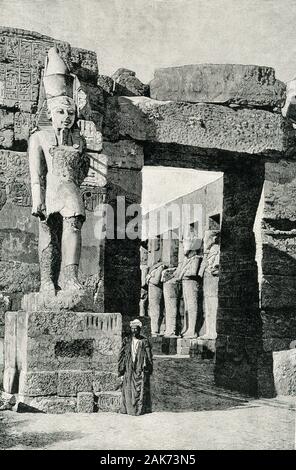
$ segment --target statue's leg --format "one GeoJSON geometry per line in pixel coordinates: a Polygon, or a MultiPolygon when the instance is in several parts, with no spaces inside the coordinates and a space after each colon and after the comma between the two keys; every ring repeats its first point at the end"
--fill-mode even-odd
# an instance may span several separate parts
{"type": "Polygon", "coordinates": [[[148,293],[146,289],[141,288],[140,308],[140,312],[139,315],[144,317],[147,316],[148,297],[148,293]]]}
{"type": "Polygon", "coordinates": [[[181,331],[181,336],[184,336],[188,328],[188,302],[186,286],[187,285],[183,284],[187,281],[182,281],[182,293],[184,305],[184,312],[183,327],[181,331]],[[185,285],[185,287],[183,286],[185,285]]]}
{"type": "Polygon", "coordinates": [[[53,215],[46,221],[39,221],[39,252],[40,274],[41,285],[39,290],[42,292],[50,292],[54,294],[58,287],[58,279],[60,271],[61,257],[60,237],[61,225],[60,218],[53,215]]]}
{"type": "Polygon", "coordinates": [[[205,333],[199,338],[204,339],[216,339],[217,335],[216,330],[216,321],[218,306],[218,277],[207,274],[204,280],[205,289],[204,306],[204,325],[205,333]]]}
{"type": "Polygon", "coordinates": [[[183,281],[183,286],[184,298],[186,297],[187,308],[188,316],[188,328],[186,332],[185,332],[183,336],[189,338],[193,338],[197,337],[196,328],[197,317],[198,309],[198,282],[194,280],[187,279],[183,281]]]}
{"type": "Polygon", "coordinates": [[[166,328],[164,336],[171,337],[176,336],[176,325],[178,305],[178,286],[176,282],[172,282],[168,281],[163,284],[163,289],[165,305],[166,319],[166,328]]]}
{"type": "Polygon", "coordinates": [[[148,303],[149,315],[151,319],[151,334],[156,336],[159,332],[160,325],[159,324],[161,312],[161,304],[163,292],[161,287],[155,285],[149,282],[148,289],[148,303]]]}
{"type": "Polygon", "coordinates": [[[83,288],[78,279],[78,270],[81,253],[81,231],[84,219],[80,216],[74,216],[72,217],[64,217],[63,220],[62,249],[62,255],[64,279],[64,289],[79,289],[83,288]]]}

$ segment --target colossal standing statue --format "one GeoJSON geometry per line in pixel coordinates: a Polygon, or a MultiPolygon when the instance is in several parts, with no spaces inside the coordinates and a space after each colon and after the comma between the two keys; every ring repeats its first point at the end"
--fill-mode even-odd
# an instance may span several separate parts
{"type": "Polygon", "coordinates": [[[78,279],[78,269],[81,251],[81,230],[85,217],[85,209],[80,190],[80,186],[88,172],[89,162],[86,152],[86,145],[77,125],[77,112],[74,99],[75,79],[55,48],[49,49],[43,80],[51,123],[51,127],[41,130],[36,130],[31,136],[29,142],[29,159],[32,193],[32,214],[39,219],[39,252],[41,283],[40,291],[55,294],[60,288],[58,281],[62,262],[63,268],[63,290],[75,290],[83,288],[78,279]]]}
{"type": "Polygon", "coordinates": [[[178,267],[175,273],[175,278],[182,282],[182,288],[184,303],[184,326],[181,335],[186,338],[197,338],[196,328],[198,309],[198,298],[200,283],[198,273],[202,259],[200,252],[202,242],[194,231],[190,231],[183,239],[183,244],[184,258],[182,262],[178,267]]]}
{"type": "Polygon", "coordinates": [[[205,248],[204,254],[204,258],[199,271],[199,276],[204,278],[203,279],[204,309],[204,323],[202,328],[205,332],[199,339],[208,339],[213,340],[217,338],[216,327],[216,321],[218,305],[218,292],[219,270],[220,242],[220,232],[215,230],[208,230],[205,234],[205,240],[204,244],[205,248]]]}
{"type": "Polygon", "coordinates": [[[162,313],[163,289],[162,290],[161,276],[163,271],[167,266],[161,262],[158,262],[151,267],[148,274],[146,279],[148,284],[148,307],[149,315],[151,319],[151,334],[154,336],[158,335],[160,330],[160,321],[162,313]]]}
{"type": "Polygon", "coordinates": [[[166,326],[164,336],[167,337],[176,337],[178,306],[179,308],[180,281],[176,280],[175,274],[177,267],[168,268],[163,271],[161,280],[163,284],[163,289],[165,312],[165,324],[166,326]]]}

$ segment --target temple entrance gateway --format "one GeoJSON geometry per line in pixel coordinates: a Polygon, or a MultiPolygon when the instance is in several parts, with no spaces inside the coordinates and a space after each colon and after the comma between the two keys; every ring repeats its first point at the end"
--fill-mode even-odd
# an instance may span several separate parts
{"type": "MultiPolygon", "coordinates": [[[[27,402],[48,411],[92,411],[95,403],[99,410],[115,409],[117,405],[116,356],[130,318],[139,317],[141,293],[140,247],[142,237],[125,237],[116,229],[121,226],[117,217],[114,224],[116,236],[103,239],[97,236],[99,228],[111,226],[111,213],[97,214],[97,207],[106,202],[120,218],[122,197],[127,207],[142,202],[142,169],[145,165],[223,172],[223,196],[222,217],[218,221],[216,208],[209,210],[208,229],[214,232],[220,224],[220,247],[216,351],[214,371],[216,385],[257,396],[295,393],[295,377],[293,373],[293,351],[296,334],[295,238],[296,138],[291,120],[280,113],[285,100],[285,85],[276,79],[274,70],[268,67],[244,65],[194,65],[157,70],[149,90],[133,75],[122,81],[122,70],[112,78],[99,75],[96,55],[35,33],[2,27],[3,56],[0,60],[3,80],[1,110],[0,190],[1,256],[0,261],[1,319],[5,319],[5,387],[7,392],[21,389],[27,402]],[[43,123],[45,114],[42,76],[46,54],[56,42],[58,51],[69,67],[70,73],[78,77],[79,85],[75,90],[79,111],[79,129],[85,141],[90,164],[88,173],[81,186],[81,196],[87,217],[82,227],[70,227],[81,232],[81,263],[71,261],[71,283],[79,279],[83,292],[67,295],[62,291],[42,310],[39,302],[40,274],[38,256],[38,225],[31,218],[32,201],[29,185],[29,167],[25,144],[36,122],[43,123]],[[22,74],[24,61],[33,74],[22,74]],[[16,77],[12,88],[11,67],[16,77]],[[198,80],[199,87],[187,86],[198,80]],[[253,229],[256,220],[256,238],[253,229]]],[[[174,306],[174,285],[167,285],[167,301],[174,306]]],[[[187,279],[182,278],[184,292],[192,292],[187,279]]],[[[196,247],[187,251],[195,260],[199,256],[196,247]]],[[[165,256],[177,256],[173,243],[165,256]]],[[[149,318],[143,324],[144,334],[149,334],[149,318]]],[[[168,337],[174,332],[174,321],[168,327],[168,337]]],[[[185,294],[187,305],[191,304],[189,295],[185,294]]],[[[193,219],[192,233],[197,228],[193,219]]],[[[128,222],[132,214],[125,213],[128,222]]],[[[188,321],[188,331],[193,335],[188,321]]]]}

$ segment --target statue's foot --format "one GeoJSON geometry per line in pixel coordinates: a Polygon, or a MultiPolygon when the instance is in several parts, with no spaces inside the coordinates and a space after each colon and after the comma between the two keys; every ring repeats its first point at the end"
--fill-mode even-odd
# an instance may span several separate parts
{"type": "Polygon", "coordinates": [[[205,340],[215,340],[217,338],[217,334],[205,334],[203,335],[198,337],[198,339],[205,340]]]}
{"type": "Polygon", "coordinates": [[[189,330],[187,330],[185,334],[182,337],[184,338],[193,339],[197,338],[197,333],[189,330]]]}
{"type": "Polygon", "coordinates": [[[166,338],[176,338],[179,336],[174,333],[165,333],[164,336],[166,338]]]}
{"type": "Polygon", "coordinates": [[[43,294],[50,295],[51,295],[55,296],[56,292],[55,286],[53,282],[49,280],[45,280],[47,281],[41,281],[40,289],[39,292],[43,294]]]}
{"type": "Polygon", "coordinates": [[[63,290],[83,290],[84,288],[83,286],[78,279],[78,265],[71,265],[65,266],[64,271],[64,286],[63,290]]]}
{"type": "Polygon", "coordinates": [[[84,287],[79,281],[77,278],[73,278],[71,279],[67,279],[64,284],[64,289],[62,290],[83,290],[84,288],[84,287]]]}

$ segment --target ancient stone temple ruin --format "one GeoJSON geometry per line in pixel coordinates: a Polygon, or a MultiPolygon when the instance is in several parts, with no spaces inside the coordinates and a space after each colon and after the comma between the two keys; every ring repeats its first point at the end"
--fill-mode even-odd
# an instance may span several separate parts
{"type": "MultiPolygon", "coordinates": [[[[18,404],[50,412],[109,410],[118,407],[117,354],[130,319],[139,316],[141,304],[140,236],[132,239],[118,234],[119,220],[115,218],[115,236],[102,238],[97,232],[112,225],[110,212],[97,213],[103,203],[110,204],[115,214],[122,197],[126,206],[141,203],[143,165],[164,166],[223,172],[223,187],[217,315],[214,364],[215,384],[254,396],[270,397],[279,394],[295,394],[296,284],[295,278],[296,225],[296,136],[292,121],[281,114],[286,98],[286,85],[275,78],[275,71],[270,67],[247,65],[191,65],[157,70],[149,86],[142,84],[131,70],[121,69],[112,77],[100,75],[96,54],[37,33],[1,27],[0,34],[0,355],[4,392],[17,395],[18,404]],[[77,126],[84,140],[89,166],[80,188],[86,218],[81,228],[81,250],[78,280],[82,287],[78,294],[66,289],[67,281],[61,268],[60,288],[55,295],[40,291],[40,257],[38,253],[40,222],[32,216],[32,198],[28,148],[28,139],[38,132],[49,132],[51,124],[46,102],[47,94],[44,79],[47,53],[54,46],[76,84],[73,94],[77,111],[77,126]]],[[[150,318],[140,317],[144,324],[144,334],[150,335],[150,318]]],[[[71,144],[77,152],[80,144],[72,138],[71,144]]],[[[63,136],[59,145],[69,145],[63,136]]],[[[126,223],[131,218],[126,212],[126,223]]]]}

